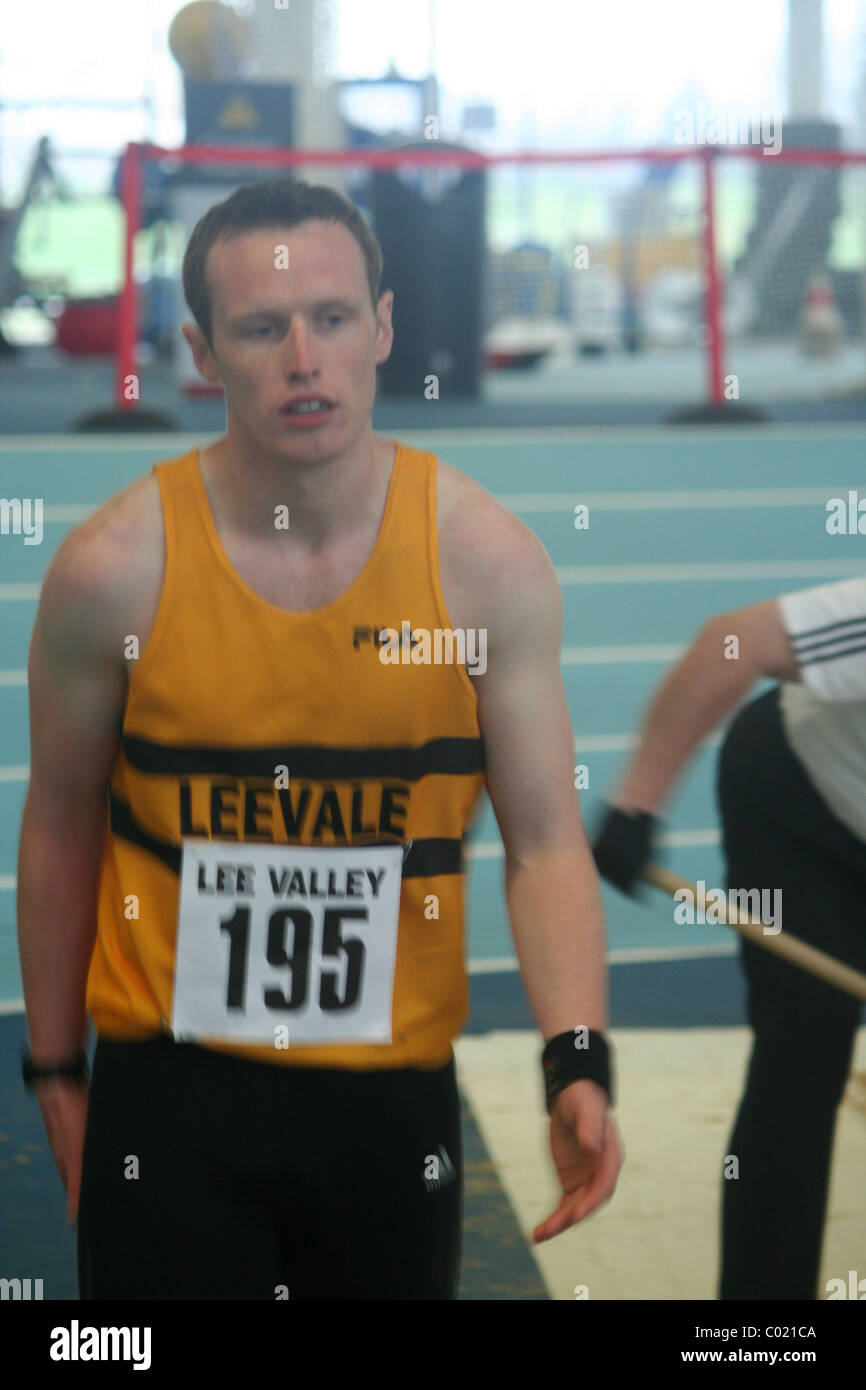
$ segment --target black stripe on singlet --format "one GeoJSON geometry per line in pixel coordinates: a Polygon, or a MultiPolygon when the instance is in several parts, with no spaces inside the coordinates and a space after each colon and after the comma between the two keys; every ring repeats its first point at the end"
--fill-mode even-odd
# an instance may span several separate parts
{"type": "Polygon", "coordinates": [[[485,770],[483,738],[446,737],[430,740],[424,744],[374,747],[332,747],[314,744],[237,747],[162,744],[130,734],[123,734],[121,741],[124,754],[131,767],[146,774],[177,776],[206,775],[226,775],[240,778],[273,777],[275,765],[286,765],[294,777],[327,781],[393,778],[413,782],[429,775],[472,775],[485,770]]]}
{"type": "MultiPolygon", "coordinates": [[[[463,869],[463,840],[456,838],[430,838],[412,840],[405,855],[402,873],[403,879],[433,877],[461,873],[463,869]]],[[[127,802],[119,798],[109,789],[110,826],[115,836],[154,856],[179,877],[181,868],[182,848],[175,842],[163,840],[144,830],[136,821],[127,802]]],[[[372,842],[392,847],[401,842],[381,840],[372,842]]],[[[219,843],[240,844],[240,841],[220,840],[219,843]]],[[[283,842],[273,842],[284,848],[283,842]]]]}

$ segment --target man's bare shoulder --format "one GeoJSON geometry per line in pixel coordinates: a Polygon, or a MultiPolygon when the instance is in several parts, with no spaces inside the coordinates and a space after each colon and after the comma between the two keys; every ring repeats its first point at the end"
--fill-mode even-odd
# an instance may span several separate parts
{"type": "Polygon", "coordinates": [[[46,573],[41,596],[43,615],[84,635],[87,628],[95,638],[102,632],[114,642],[119,624],[128,632],[138,632],[155,609],[161,590],[165,559],[165,545],[160,492],[155,474],[151,470],[112,496],[64,538],[46,573]]]}
{"type": "Polygon", "coordinates": [[[437,474],[437,500],[440,565],[445,576],[467,593],[476,592],[486,605],[502,599],[510,603],[517,594],[529,590],[542,597],[558,594],[558,582],[548,553],[534,532],[481,485],[451,465],[439,460],[437,474]]]}

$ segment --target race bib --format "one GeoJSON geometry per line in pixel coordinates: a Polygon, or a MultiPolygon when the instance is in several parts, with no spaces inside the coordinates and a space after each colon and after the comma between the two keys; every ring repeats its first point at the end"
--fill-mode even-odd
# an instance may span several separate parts
{"type": "Polygon", "coordinates": [[[186,838],[183,845],[171,1031],[178,1040],[204,1038],[273,1045],[288,1032],[288,1045],[392,1042],[392,1007],[403,856],[403,847],[310,848],[186,838]]]}

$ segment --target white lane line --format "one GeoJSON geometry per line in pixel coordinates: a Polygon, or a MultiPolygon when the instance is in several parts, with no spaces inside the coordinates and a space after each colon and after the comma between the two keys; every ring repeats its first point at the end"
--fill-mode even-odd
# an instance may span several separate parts
{"type": "MultiPolygon", "coordinates": [[[[717,845],[721,842],[721,834],[717,828],[673,831],[662,833],[656,837],[655,844],[660,848],[693,848],[717,845]]],[[[504,858],[504,845],[500,841],[481,841],[467,846],[466,855],[467,860],[495,860],[504,858]]]]}
{"type": "MultiPolygon", "coordinates": [[[[628,751],[638,746],[638,735],[634,733],[627,734],[606,734],[577,736],[574,741],[575,752],[590,753],[607,753],[628,751]]],[[[0,783],[26,782],[29,778],[30,770],[29,765],[0,765],[0,783]]],[[[712,748],[720,746],[722,742],[722,735],[714,735],[704,741],[701,747],[712,748]]]]}
{"type": "MultiPolygon", "coordinates": [[[[653,963],[658,962],[734,956],[738,950],[737,942],[726,943],[705,946],[622,948],[607,951],[607,964],[653,963]]],[[[495,957],[468,961],[468,974],[475,975],[518,972],[520,967],[516,956],[495,957]]]]}
{"type": "Polygon", "coordinates": [[[683,644],[622,644],[620,645],[571,647],[562,648],[561,665],[566,666],[591,665],[605,665],[623,663],[653,663],[674,661],[687,649],[683,644]]]}
{"type": "MultiPolygon", "coordinates": [[[[762,579],[838,578],[866,573],[866,559],[836,560],[721,561],[674,564],[657,563],[566,566],[554,567],[560,585],[642,584],[653,582],[733,581],[741,579],[762,579]]],[[[41,587],[39,583],[0,583],[0,602],[9,602],[38,600],[41,587]]]]}
{"type": "MultiPolygon", "coordinates": [[[[714,828],[673,831],[659,834],[654,841],[659,848],[691,848],[709,846],[719,844],[721,840],[720,830],[714,828]]],[[[466,859],[478,861],[500,859],[504,858],[504,846],[500,840],[471,843],[466,848],[466,859]]],[[[0,890],[14,890],[16,883],[16,875],[0,875],[0,890]]]]}
{"type": "MultiPolygon", "coordinates": [[[[576,504],[584,504],[591,510],[611,512],[757,508],[815,506],[825,510],[830,496],[847,496],[848,486],[835,488],[829,486],[822,488],[808,487],[701,490],[662,490],[638,492],[585,492],[578,487],[567,493],[526,493],[494,494],[499,502],[514,512],[539,514],[557,512],[572,512],[576,504]]],[[[48,520],[50,508],[44,508],[44,515],[48,520]]]]}
{"type": "Polygon", "coordinates": [[[89,452],[95,464],[103,463],[110,468],[113,453],[135,451],[147,453],[164,445],[169,451],[165,458],[187,452],[197,445],[204,446],[223,437],[222,434],[207,435],[203,433],[175,432],[138,432],[133,436],[120,432],[114,435],[100,432],[98,440],[91,435],[71,434],[41,435],[35,438],[12,435],[0,435],[0,450],[12,453],[26,453],[89,452]]]}
{"type": "MultiPolygon", "coordinates": [[[[665,663],[676,660],[687,648],[682,644],[622,644],[605,646],[563,647],[561,657],[561,665],[565,667],[590,665],[637,664],[665,663]]],[[[17,686],[26,685],[26,669],[0,670],[0,685],[17,686]]]]}
{"type": "Polygon", "coordinates": [[[636,733],[606,734],[574,736],[574,748],[576,752],[586,752],[598,753],[627,751],[638,746],[638,736],[636,733]]]}
{"type": "MultiPolygon", "coordinates": [[[[632,964],[647,964],[707,958],[721,958],[735,956],[738,950],[737,942],[715,945],[683,947],[663,947],[619,948],[608,951],[606,958],[609,965],[632,964]]],[[[469,976],[519,972],[519,963],[516,956],[499,957],[467,960],[467,971],[469,976]]],[[[0,1016],[24,1012],[25,1007],[23,998],[0,1001],[0,1016]]]]}
{"type": "MultiPolygon", "coordinates": [[[[834,440],[856,439],[866,441],[866,430],[861,422],[809,422],[795,423],[769,423],[755,427],[706,424],[693,428],[683,425],[610,425],[502,427],[428,428],[420,430],[397,430],[395,434],[377,430],[384,438],[396,438],[409,444],[451,443],[512,445],[519,448],[528,443],[561,442],[568,443],[670,441],[694,443],[722,441],[732,447],[741,443],[795,442],[805,437],[834,440]]],[[[65,452],[87,452],[94,456],[104,453],[106,466],[111,467],[111,456],[119,452],[147,452],[153,449],[166,449],[165,459],[225,437],[225,432],[211,433],[173,432],[100,433],[97,441],[92,435],[66,434],[39,435],[35,438],[12,434],[0,435],[0,450],[12,453],[65,452]]]]}
{"type": "MultiPolygon", "coordinates": [[[[607,733],[592,735],[576,735],[574,739],[574,752],[593,753],[607,753],[628,751],[638,746],[639,738],[638,733],[607,733]]],[[[29,763],[20,765],[0,765],[0,783],[6,782],[10,783],[29,780],[30,771],[29,763]]],[[[696,754],[704,748],[710,749],[721,746],[723,734],[713,734],[704,740],[696,750],[696,754]]]]}
{"type": "MultiPolygon", "coordinates": [[[[577,735],[574,740],[575,751],[589,753],[603,753],[628,751],[639,746],[639,733],[585,735],[577,735]]],[[[703,749],[720,747],[723,741],[723,732],[706,737],[695,751],[695,757],[703,749]]]]}
{"type": "Polygon", "coordinates": [[[41,583],[5,583],[0,585],[0,601],[7,602],[38,599],[41,587],[41,583]]]}
{"type": "MultiPolygon", "coordinates": [[[[739,509],[778,507],[818,507],[824,510],[830,496],[847,496],[848,484],[835,486],[727,489],[588,492],[576,488],[569,492],[492,493],[496,500],[513,512],[527,514],[572,513],[576,504],[586,505],[590,510],[613,512],[739,509]]],[[[43,505],[43,520],[46,524],[77,523],[92,515],[102,503],[62,503],[43,505]]]]}
{"type": "MultiPolygon", "coordinates": [[[[659,848],[688,848],[709,846],[720,843],[720,831],[716,829],[703,829],[688,831],[674,831],[660,834],[655,842],[659,848]]],[[[468,845],[466,852],[466,859],[475,861],[504,859],[504,847],[500,840],[468,845]]],[[[16,886],[16,874],[0,875],[0,891],[14,891],[16,886]]]]}
{"type": "Polygon", "coordinates": [[[43,522],[48,523],[56,523],[79,522],[84,520],[98,509],[103,503],[96,503],[92,504],[51,504],[43,507],[43,522]]]}
{"type": "Polygon", "coordinates": [[[612,964],[649,963],[665,961],[688,960],[706,957],[724,957],[737,955],[739,949],[736,940],[729,943],[720,943],[716,945],[681,947],[665,947],[623,948],[608,952],[608,961],[612,964]]]}
{"type": "Polygon", "coordinates": [[[556,575],[561,585],[639,584],[657,582],[689,582],[700,581],[725,582],[746,579],[842,578],[848,575],[866,573],[866,559],[840,560],[721,561],[673,564],[650,563],[646,564],[579,566],[556,567],[556,575]]]}
{"type": "Polygon", "coordinates": [[[866,441],[866,427],[857,421],[833,423],[807,422],[800,424],[769,424],[755,427],[737,426],[735,430],[726,424],[698,426],[640,425],[531,426],[521,430],[509,427],[452,428],[398,431],[400,441],[421,447],[449,443],[512,445],[518,447],[533,443],[599,443],[660,441],[699,444],[706,442],[725,442],[733,453],[736,445],[795,442],[804,437],[866,441]]]}
{"type": "Polygon", "coordinates": [[[718,828],[673,831],[660,834],[655,842],[661,847],[676,848],[689,848],[716,845],[721,844],[721,834],[718,828]]]}

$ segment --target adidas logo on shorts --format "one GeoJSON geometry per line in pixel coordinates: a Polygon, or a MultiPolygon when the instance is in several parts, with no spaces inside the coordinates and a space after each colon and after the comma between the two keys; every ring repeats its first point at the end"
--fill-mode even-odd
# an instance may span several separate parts
{"type": "Polygon", "coordinates": [[[450,1184],[456,1178],[456,1171],[443,1145],[439,1144],[437,1154],[429,1154],[425,1156],[424,1180],[428,1192],[436,1191],[450,1184]]]}

